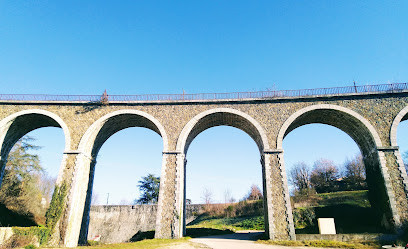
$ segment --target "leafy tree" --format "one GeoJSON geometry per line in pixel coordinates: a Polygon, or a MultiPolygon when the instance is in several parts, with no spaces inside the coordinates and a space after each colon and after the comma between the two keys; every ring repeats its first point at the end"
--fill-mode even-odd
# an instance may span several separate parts
{"type": "Polygon", "coordinates": [[[347,185],[347,190],[354,190],[365,189],[367,188],[366,179],[365,168],[364,163],[362,159],[362,156],[363,155],[359,154],[356,156],[351,160],[346,161],[346,162],[344,166],[345,170],[344,176],[344,180],[347,185]]]}
{"type": "MultiPolygon", "coordinates": [[[[40,164],[38,156],[30,153],[30,150],[36,150],[41,148],[30,143],[35,139],[29,136],[25,136],[15,144],[9,154],[5,169],[2,185],[0,189],[0,202],[4,204],[9,209],[22,214],[26,214],[36,216],[43,216],[45,212],[45,208],[41,203],[44,195],[40,188],[44,171],[40,164]]],[[[47,192],[44,187],[44,192],[47,192]]]]}
{"type": "Polygon", "coordinates": [[[136,200],[135,199],[135,203],[140,204],[154,204],[158,202],[159,191],[160,185],[160,177],[157,177],[152,174],[148,174],[147,176],[141,178],[143,179],[139,181],[139,185],[138,186],[141,193],[140,198],[136,200]]]}
{"type": "Polygon", "coordinates": [[[249,192],[245,198],[245,200],[258,200],[263,198],[262,192],[261,191],[257,185],[253,184],[251,187],[249,192]]]}
{"type": "Polygon", "coordinates": [[[317,161],[314,164],[313,171],[312,169],[310,180],[312,185],[318,193],[322,193],[335,191],[336,190],[336,186],[335,182],[338,176],[338,170],[333,161],[326,159],[321,159],[317,161]]]}
{"type": "Polygon", "coordinates": [[[305,162],[300,162],[296,164],[295,164],[291,170],[289,172],[289,180],[293,186],[297,189],[295,190],[300,191],[311,188],[310,175],[311,175],[310,170],[308,166],[305,162]]]}

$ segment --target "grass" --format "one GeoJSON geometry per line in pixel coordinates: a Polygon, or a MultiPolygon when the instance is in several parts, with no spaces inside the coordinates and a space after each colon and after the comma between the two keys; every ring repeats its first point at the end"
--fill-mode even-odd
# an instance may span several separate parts
{"type": "Polygon", "coordinates": [[[321,206],[339,205],[339,204],[356,206],[364,208],[369,208],[371,207],[370,203],[368,199],[368,190],[360,190],[358,191],[344,191],[318,194],[318,196],[322,198],[318,201],[318,205],[321,206]]]}
{"type": "Polygon", "coordinates": [[[76,248],[78,249],[152,249],[159,248],[167,246],[172,245],[183,243],[189,243],[189,241],[190,237],[183,237],[185,238],[177,239],[148,239],[136,242],[123,243],[113,244],[104,244],[92,246],[82,246],[76,248]]]}
{"type": "Polygon", "coordinates": [[[258,240],[257,243],[272,245],[276,245],[289,246],[293,247],[294,246],[318,247],[322,247],[337,248],[360,249],[376,249],[380,248],[380,244],[372,242],[367,243],[353,242],[345,242],[335,241],[321,240],[299,241],[280,241],[262,240],[258,240]]]}
{"type": "Polygon", "coordinates": [[[242,217],[223,218],[215,217],[211,217],[206,215],[202,215],[189,225],[188,224],[187,229],[192,228],[207,228],[221,230],[229,230],[234,232],[240,230],[264,230],[264,216],[242,217]]]}

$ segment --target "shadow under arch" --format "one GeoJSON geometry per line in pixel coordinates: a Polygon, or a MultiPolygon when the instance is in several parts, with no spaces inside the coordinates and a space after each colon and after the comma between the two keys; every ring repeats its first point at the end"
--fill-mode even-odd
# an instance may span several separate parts
{"type": "MultiPolygon", "coordinates": [[[[15,143],[21,138],[28,133],[39,128],[48,127],[57,127],[62,128],[65,140],[65,146],[64,151],[69,151],[71,144],[70,133],[68,127],[62,119],[57,114],[41,109],[30,109],[15,113],[7,117],[0,121],[0,146],[1,150],[0,159],[0,186],[1,184],[8,155],[15,143]]],[[[61,166],[57,182],[60,180],[62,170],[61,166]]]]}
{"type": "Polygon", "coordinates": [[[71,207],[75,210],[70,211],[71,215],[76,216],[74,219],[82,219],[81,226],[77,231],[73,231],[72,237],[80,238],[78,240],[79,244],[85,244],[87,239],[92,192],[93,182],[97,155],[100,149],[107,139],[117,132],[130,127],[141,127],[149,129],[155,132],[163,138],[163,149],[165,152],[168,148],[168,142],[167,135],[164,128],[158,120],[151,115],[141,111],[127,109],[129,110],[121,110],[110,113],[102,117],[96,121],[90,126],[81,139],[78,149],[81,154],[82,161],[79,164],[78,173],[78,177],[83,180],[87,181],[87,185],[73,190],[77,195],[75,199],[76,207],[71,207]]]}
{"type": "MultiPolygon", "coordinates": [[[[176,145],[176,151],[185,157],[189,147],[193,140],[202,132],[210,128],[218,126],[229,126],[237,128],[248,134],[256,143],[260,152],[261,158],[265,150],[269,150],[269,145],[265,130],[263,128],[253,117],[241,111],[230,108],[215,108],[203,112],[197,115],[187,123],[181,132],[176,145]]],[[[185,187],[186,186],[185,171],[187,160],[183,160],[184,179],[181,181],[183,185],[179,188],[183,191],[182,193],[181,200],[178,205],[179,210],[182,212],[180,216],[182,218],[180,226],[178,230],[178,237],[181,237],[185,235],[186,222],[185,217],[186,194],[185,187]]],[[[264,197],[266,199],[265,182],[265,174],[263,164],[262,166],[264,197]]],[[[264,208],[265,212],[265,220],[266,230],[268,230],[268,220],[270,219],[267,213],[268,208],[264,208]]],[[[264,207],[268,202],[264,200],[264,207]]]]}
{"type": "Polygon", "coordinates": [[[356,112],[341,106],[324,104],[310,106],[297,111],[288,118],[280,129],[277,139],[277,149],[282,149],[283,139],[293,130],[301,126],[314,123],[326,124],[338,128],[350,136],[357,144],[362,154],[366,172],[366,180],[369,190],[369,196],[370,202],[376,213],[379,221],[385,230],[393,230],[399,223],[399,217],[394,208],[395,207],[393,196],[389,182],[389,177],[381,158],[378,148],[382,148],[382,143],[377,132],[370,122],[356,112]]]}

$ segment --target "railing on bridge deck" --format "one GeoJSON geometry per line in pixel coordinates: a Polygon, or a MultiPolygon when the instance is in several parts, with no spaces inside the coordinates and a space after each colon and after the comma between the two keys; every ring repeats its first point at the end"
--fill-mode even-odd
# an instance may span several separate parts
{"type": "Polygon", "coordinates": [[[395,83],[391,84],[369,85],[324,88],[293,90],[262,91],[246,92],[216,93],[179,94],[155,94],[133,95],[107,95],[106,92],[102,95],[57,95],[35,94],[0,94],[0,100],[11,101],[56,101],[79,102],[108,102],[112,101],[117,102],[135,102],[158,101],[185,101],[208,100],[232,100],[255,99],[269,99],[287,97],[307,97],[331,95],[339,95],[355,93],[393,93],[408,90],[408,83],[395,83]]]}

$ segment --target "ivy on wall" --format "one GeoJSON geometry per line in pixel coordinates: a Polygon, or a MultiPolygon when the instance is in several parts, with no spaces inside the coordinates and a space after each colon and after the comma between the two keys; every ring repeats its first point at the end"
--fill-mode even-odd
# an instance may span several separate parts
{"type": "Polygon", "coordinates": [[[65,203],[65,199],[68,190],[67,185],[64,181],[60,186],[55,186],[55,188],[50,205],[49,209],[47,211],[45,216],[46,218],[46,227],[50,229],[51,233],[53,231],[63,212],[64,212],[65,203]]]}

